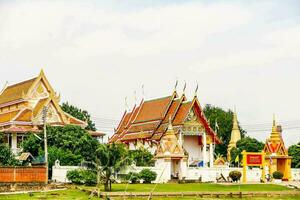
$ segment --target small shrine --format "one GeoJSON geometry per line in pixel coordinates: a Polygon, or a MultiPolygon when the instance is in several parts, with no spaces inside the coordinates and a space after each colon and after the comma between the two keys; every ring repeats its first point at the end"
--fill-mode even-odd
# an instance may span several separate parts
{"type": "Polygon", "coordinates": [[[175,132],[171,123],[171,120],[170,120],[168,128],[166,132],[162,137],[155,153],[155,159],[156,161],[155,166],[160,168],[163,170],[162,181],[165,182],[169,181],[171,179],[180,179],[178,180],[184,179],[182,178],[186,176],[187,167],[188,163],[187,164],[188,157],[183,147],[182,148],[182,144],[178,139],[175,134],[175,132]]]}
{"type": "Polygon", "coordinates": [[[276,126],[275,118],[274,116],[272,131],[270,136],[267,140],[265,145],[264,150],[266,153],[266,165],[269,166],[269,172],[271,176],[275,171],[279,171],[283,173],[283,180],[287,181],[291,179],[291,159],[293,158],[288,155],[288,151],[285,146],[282,136],[282,130],[281,126],[276,126]]]}

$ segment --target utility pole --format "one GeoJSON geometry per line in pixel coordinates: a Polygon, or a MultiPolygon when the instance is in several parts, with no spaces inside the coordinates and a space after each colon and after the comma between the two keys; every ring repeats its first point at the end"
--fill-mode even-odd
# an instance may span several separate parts
{"type": "Polygon", "coordinates": [[[45,158],[46,174],[46,178],[45,183],[48,184],[48,154],[47,139],[47,134],[46,127],[47,129],[46,125],[47,119],[48,108],[49,107],[45,106],[43,108],[43,116],[42,114],[43,119],[43,123],[44,139],[44,146],[45,158]]]}

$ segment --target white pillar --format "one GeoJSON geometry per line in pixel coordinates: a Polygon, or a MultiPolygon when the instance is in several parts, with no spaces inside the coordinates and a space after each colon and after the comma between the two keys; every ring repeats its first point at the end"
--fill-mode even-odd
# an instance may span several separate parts
{"type": "Polygon", "coordinates": [[[207,153],[206,149],[207,145],[206,134],[204,131],[202,135],[203,139],[203,152],[202,150],[203,154],[203,166],[206,167],[207,159],[207,153]]]}
{"type": "Polygon", "coordinates": [[[11,148],[13,152],[13,153],[17,153],[17,134],[16,133],[12,133],[12,137],[11,148]]]}
{"type": "Polygon", "coordinates": [[[214,144],[210,143],[210,151],[209,149],[210,155],[210,168],[212,168],[214,164],[214,152],[213,145],[214,144]]]}

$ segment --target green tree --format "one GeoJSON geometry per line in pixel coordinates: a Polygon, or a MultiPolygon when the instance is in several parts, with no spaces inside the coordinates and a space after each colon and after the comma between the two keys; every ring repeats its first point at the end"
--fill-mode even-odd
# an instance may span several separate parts
{"type": "Polygon", "coordinates": [[[127,166],[131,163],[131,159],[130,159],[128,150],[124,145],[120,144],[101,144],[97,150],[96,153],[97,156],[96,163],[99,163],[99,168],[96,169],[101,171],[96,173],[100,176],[103,177],[103,180],[105,191],[111,191],[111,185],[112,179],[121,169],[126,167],[127,166]]]}
{"type": "Polygon", "coordinates": [[[263,149],[264,145],[265,144],[259,141],[254,138],[249,137],[245,137],[238,141],[237,143],[237,147],[231,149],[231,163],[235,163],[235,158],[236,160],[237,155],[239,155],[239,160],[243,159],[242,158],[241,152],[244,150],[248,152],[261,152],[263,149]]]}
{"type": "Polygon", "coordinates": [[[15,156],[12,152],[10,148],[7,144],[3,143],[3,135],[4,134],[0,133],[0,166],[15,166],[19,164],[17,160],[16,161],[15,156]]]}
{"type": "Polygon", "coordinates": [[[299,143],[294,145],[290,146],[288,150],[289,156],[292,156],[292,163],[291,163],[293,168],[300,168],[300,141],[299,143]]]}
{"type": "MultiPolygon", "coordinates": [[[[221,139],[222,143],[221,145],[216,145],[216,149],[214,153],[224,155],[222,156],[227,157],[227,148],[231,138],[231,133],[233,125],[233,112],[230,110],[226,111],[219,107],[213,106],[209,104],[206,104],[203,110],[207,119],[209,120],[212,128],[215,129],[215,126],[216,120],[220,129],[217,132],[219,138],[221,139]]],[[[241,135],[242,139],[245,135],[245,132],[240,126],[241,135]]]]}
{"type": "Polygon", "coordinates": [[[136,166],[154,166],[154,162],[153,155],[147,150],[143,148],[144,149],[135,150],[131,150],[129,151],[129,155],[131,158],[134,163],[135,161],[136,166]]]}
{"type": "Polygon", "coordinates": [[[61,105],[62,110],[67,113],[78,119],[79,119],[88,123],[88,127],[87,125],[86,130],[89,130],[96,131],[96,128],[95,124],[91,119],[91,117],[89,113],[85,110],[83,110],[77,107],[72,105],[67,102],[66,102],[61,105]]]}
{"type": "MultiPolygon", "coordinates": [[[[49,153],[49,166],[51,167],[53,163],[56,159],[60,160],[62,164],[67,165],[77,165],[84,161],[95,161],[95,152],[99,144],[98,142],[87,133],[87,131],[78,126],[68,125],[63,127],[51,126],[47,126],[48,145],[49,153]]],[[[22,142],[23,152],[29,152],[36,156],[43,156],[44,142],[42,133],[40,136],[41,140],[37,138],[32,134],[22,142]]]]}

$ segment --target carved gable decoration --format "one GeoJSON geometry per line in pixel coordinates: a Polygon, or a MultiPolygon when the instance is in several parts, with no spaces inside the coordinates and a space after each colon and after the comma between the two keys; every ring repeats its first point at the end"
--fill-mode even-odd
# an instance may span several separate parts
{"type": "Polygon", "coordinates": [[[202,134],[205,130],[202,124],[200,123],[197,115],[193,109],[191,109],[187,116],[184,124],[182,129],[183,133],[183,135],[202,135],[202,134]]]}

